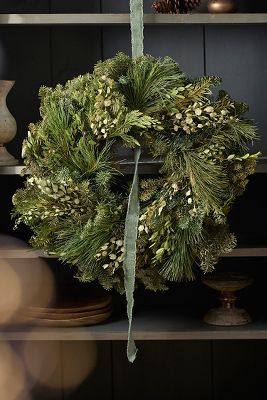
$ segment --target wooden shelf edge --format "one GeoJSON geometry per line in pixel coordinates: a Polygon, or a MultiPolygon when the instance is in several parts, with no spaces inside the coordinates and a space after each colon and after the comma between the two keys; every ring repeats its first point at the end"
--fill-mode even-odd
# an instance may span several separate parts
{"type": "MultiPolygon", "coordinates": [[[[71,24],[104,25],[128,25],[130,22],[129,14],[101,14],[97,13],[93,14],[86,13],[80,14],[59,14],[0,14],[0,25],[67,25],[71,24]]],[[[156,24],[164,24],[162,25],[177,24],[267,24],[267,13],[246,13],[224,14],[195,13],[189,14],[159,14],[149,13],[144,15],[144,23],[153,25],[156,24]]]]}
{"type": "MultiPolygon", "coordinates": [[[[140,171],[142,174],[143,170],[148,172],[150,167],[153,171],[160,168],[162,161],[158,159],[154,160],[148,159],[141,159],[139,163],[140,171]]],[[[16,165],[12,166],[0,166],[0,175],[20,175],[25,167],[24,165],[16,165]]],[[[257,163],[256,169],[256,173],[267,173],[267,157],[260,157],[257,163]]],[[[123,171],[127,174],[132,173],[131,168],[133,169],[134,165],[134,160],[120,160],[120,164],[125,171],[123,171]]],[[[26,170],[24,173],[29,175],[29,171],[26,170]]]]}
{"type": "Polygon", "coordinates": [[[21,175],[22,171],[25,167],[22,165],[15,165],[13,166],[0,166],[0,175],[21,175]]]}
{"type": "MultiPolygon", "coordinates": [[[[172,332],[134,332],[134,339],[137,341],[165,341],[180,340],[182,341],[201,340],[267,340],[267,325],[265,330],[261,331],[237,333],[231,333],[227,334],[226,332],[218,333],[208,333],[200,334],[196,332],[187,331],[171,333],[172,332]]],[[[76,332],[55,332],[57,331],[46,332],[39,330],[29,336],[26,332],[13,332],[2,334],[0,337],[0,341],[68,341],[110,341],[108,340],[117,341],[127,341],[127,332],[119,333],[103,333],[101,334],[79,333],[79,327],[75,327],[76,332]]]]}
{"type": "Polygon", "coordinates": [[[267,247],[244,247],[242,248],[235,248],[232,252],[224,254],[222,257],[267,257],[267,247]]]}
{"type": "MultiPolygon", "coordinates": [[[[135,316],[133,333],[135,340],[155,340],[159,341],[168,340],[250,340],[267,340],[267,320],[259,320],[246,325],[235,327],[218,327],[205,324],[202,320],[202,315],[195,316],[183,315],[178,312],[162,312],[162,310],[158,312],[143,311],[135,316]]],[[[23,327],[5,330],[0,331],[0,340],[19,341],[60,340],[64,341],[81,340],[101,341],[110,340],[127,340],[127,333],[128,323],[126,319],[108,321],[103,324],[85,327],[62,328],[58,327],[49,328],[35,327],[23,327]]]]}
{"type": "Polygon", "coordinates": [[[28,259],[32,259],[42,257],[51,258],[55,258],[50,256],[45,255],[43,251],[39,250],[35,250],[28,248],[30,249],[11,249],[7,250],[3,249],[0,249],[0,259],[19,259],[23,258],[28,259]]]}
{"type": "MultiPolygon", "coordinates": [[[[53,256],[48,256],[44,254],[41,250],[23,249],[19,249],[9,250],[0,249],[0,259],[22,259],[20,258],[32,259],[41,257],[50,258],[57,258],[53,256]]],[[[245,247],[243,248],[235,248],[232,252],[224,254],[222,257],[267,257],[267,247],[245,247]]]]}

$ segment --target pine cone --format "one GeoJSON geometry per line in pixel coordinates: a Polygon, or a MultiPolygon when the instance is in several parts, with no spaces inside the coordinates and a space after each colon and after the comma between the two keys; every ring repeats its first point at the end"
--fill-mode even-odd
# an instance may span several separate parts
{"type": "Polygon", "coordinates": [[[176,13],[180,13],[181,11],[181,7],[183,7],[184,0],[172,0],[172,9],[173,11],[171,12],[176,13]]]}
{"type": "Polygon", "coordinates": [[[152,6],[158,14],[159,13],[186,13],[192,10],[201,4],[201,0],[160,0],[152,4],[152,6]]]}
{"type": "Polygon", "coordinates": [[[152,8],[154,8],[157,13],[172,13],[172,0],[161,0],[152,4],[152,8]]]}
{"type": "Polygon", "coordinates": [[[187,13],[187,12],[192,10],[200,5],[201,1],[202,0],[185,0],[184,3],[184,12],[187,13]]]}

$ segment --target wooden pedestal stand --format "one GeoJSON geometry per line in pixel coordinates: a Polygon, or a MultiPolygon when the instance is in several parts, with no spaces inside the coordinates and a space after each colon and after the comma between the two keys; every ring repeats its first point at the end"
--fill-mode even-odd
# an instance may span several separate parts
{"type": "Polygon", "coordinates": [[[235,292],[244,288],[251,284],[254,280],[252,278],[242,274],[230,272],[231,273],[223,273],[211,275],[208,277],[203,278],[203,283],[208,286],[216,290],[220,291],[219,299],[221,303],[221,307],[214,308],[208,311],[203,320],[208,324],[226,326],[232,326],[243,325],[251,322],[251,318],[245,309],[235,307],[236,297],[235,292]]]}

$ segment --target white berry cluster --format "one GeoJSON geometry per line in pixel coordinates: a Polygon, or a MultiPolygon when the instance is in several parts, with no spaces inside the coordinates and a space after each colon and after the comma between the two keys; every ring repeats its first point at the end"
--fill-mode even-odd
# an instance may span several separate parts
{"type": "Polygon", "coordinates": [[[189,207],[189,211],[188,211],[191,217],[194,217],[197,213],[197,209],[194,200],[194,198],[192,190],[190,188],[186,191],[185,196],[185,198],[186,202],[189,207]]]}
{"type": "Polygon", "coordinates": [[[141,215],[139,219],[141,222],[138,227],[138,230],[139,234],[146,233],[150,232],[149,231],[149,229],[146,223],[146,221],[145,221],[147,216],[145,212],[144,214],[141,215]]]}
{"type": "Polygon", "coordinates": [[[109,242],[105,243],[101,248],[99,254],[98,252],[95,256],[97,260],[103,260],[104,264],[103,262],[102,268],[109,271],[110,274],[114,274],[114,273],[118,268],[122,268],[123,266],[124,256],[125,252],[124,245],[124,241],[121,239],[117,239],[114,237],[112,237],[109,242]]]}
{"type": "Polygon", "coordinates": [[[158,200],[156,200],[152,202],[151,206],[147,207],[146,211],[143,212],[139,218],[140,223],[139,224],[138,228],[139,236],[147,234],[149,234],[151,230],[150,224],[155,215],[160,216],[167,203],[163,196],[158,200]]]}
{"type": "Polygon", "coordinates": [[[219,145],[217,142],[216,144],[212,144],[206,148],[204,149],[206,150],[201,151],[200,156],[202,158],[204,158],[208,160],[212,163],[214,163],[218,160],[223,159],[224,157],[225,146],[219,145]]]}
{"type": "Polygon", "coordinates": [[[28,184],[33,187],[37,187],[41,194],[52,200],[50,207],[46,207],[45,211],[43,211],[41,205],[39,210],[29,211],[30,220],[34,214],[36,217],[38,213],[41,219],[45,219],[47,217],[55,217],[62,216],[66,214],[70,215],[76,212],[80,213],[84,213],[86,211],[82,205],[84,202],[82,198],[86,189],[85,187],[81,188],[78,185],[74,184],[73,180],[70,178],[60,184],[52,182],[50,179],[40,178],[33,176],[28,179],[28,184]],[[53,204],[53,200],[55,200],[55,204],[53,204]]]}
{"type": "Polygon", "coordinates": [[[116,98],[116,94],[113,89],[114,87],[114,81],[110,78],[103,75],[100,79],[98,85],[98,92],[95,99],[94,109],[97,110],[91,117],[90,127],[93,133],[99,141],[101,139],[106,139],[110,130],[114,130],[114,129],[119,119],[112,115],[119,111],[120,99],[116,98]]]}
{"type": "Polygon", "coordinates": [[[186,109],[174,114],[174,119],[173,134],[181,130],[188,134],[194,133],[206,127],[215,127],[219,124],[226,124],[230,121],[237,120],[237,118],[232,115],[228,109],[217,109],[211,105],[204,104],[201,102],[196,102],[192,105],[189,105],[186,109]]]}

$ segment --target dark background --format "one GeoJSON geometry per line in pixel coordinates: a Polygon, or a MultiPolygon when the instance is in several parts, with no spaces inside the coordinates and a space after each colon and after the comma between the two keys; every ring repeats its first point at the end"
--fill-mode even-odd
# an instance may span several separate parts
{"type": "MultiPolygon", "coordinates": [[[[47,392],[37,387],[34,399],[106,400],[139,399],[189,400],[197,399],[214,400],[258,398],[261,390],[266,391],[265,360],[267,345],[266,341],[165,342],[141,342],[138,360],[133,366],[128,364],[125,355],[125,342],[99,342],[99,357],[97,367],[93,375],[72,394],[47,392]]],[[[7,147],[12,154],[20,158],[22,140],[26,137],[28,123],[38,121],[38,90],[41,85],[53,85],[92,70],[93,66],[98,60],[113,56],[119,51],[130,53],[130,27],[101,27],[80,26],[50,27],[0,26],[0,79],[15,79],[16,83],[8,97],[8,105],[18,124],[18,135],[7,147]]],[[[262,140],[254,144],[254,151],[261,150],[267,157],[267,141],[265,134],[267,127],[267,50],[267,25],[190,26],[150,26],[145,28],[145,52],[157,56],[170,56],[176,59],[188,75],[193,77],[205,74],[219,75],[223,78],[222,87],[229,91],[233,98],[247,102],[250,106],[250,115],[258,124],[262,140]]],[[[239,245],[250,246],[266,246],[266,227],[265,174],[257,174],[251,178],[246,194],[237,201],[230,217],[231,228],[237,234],[239,245]]],[[[71,13],[128,12],[128,0],[0,0],[0,13],[71,13]]],[[[191,284],[171,285],[169,292],[162,294],[152,294],[139,289],[136,294],[136,314],[142,306],[174,308],[185,306],[202,316],[205,310],[216,303],[216,294],[198,281],[191,284]]],[[[247,271],[255,277],[255,283],[239,295],[240,302],[251,312],[254,319],[266,314],[265,284],[266,280],[266,259],[230,259],[219,262],[218,269],[247,271]]],[[[12,193],[23,183],[23,178],[16,176],[0,176],[2,186],[0,205],[0,232],[17,236],[27,240],[30,234],[25,228],[13,233],[13,223],[10,218],[12,193]]],[[[239,0],[239,12],[267,12],[266,1],[239,0]]],[[[51,266],[59,282],[72,280],[72,272],[52,260],[51,266]]],[[[125,312],[123,299],[114,294],[116,313],[125,312]]],[[[145,0],[146,11],[150,13],[152,0],[145,0]]]]}

